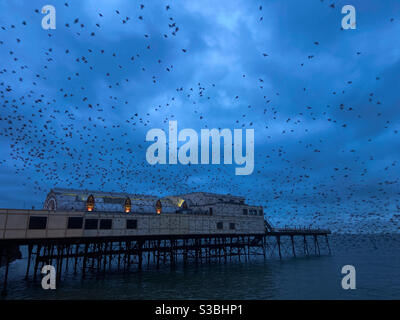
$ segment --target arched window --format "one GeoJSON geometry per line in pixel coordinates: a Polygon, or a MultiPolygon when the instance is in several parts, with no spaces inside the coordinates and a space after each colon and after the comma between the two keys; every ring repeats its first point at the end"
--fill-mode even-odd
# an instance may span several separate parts
{"type": "Polygon", "coordinates": [[[90,212],[94,210],[95,200],[93,195],[90,195],[87,199],[86,203],[86,207],[87,211],[89,211],[90,212]]]}
{"type": "Polygon", "coordinates": [[[156,212],[157,214],[161,214],[162,210],[162,205],[160,200],[157,200],[156,205],[156,212]]]}
{"type": "Polygon", "coordinates": [[[130,213],[131,209],[131,201],[129,197],[127,198],[126,198],[124,206],[124,209],[125,213],[130,213]]]}
{"type": "Polygon", "coordinates": [[[48,203],[48,210],[55,210],[56,208],[55,200],[53,199],[51,199],[48,203]]]}

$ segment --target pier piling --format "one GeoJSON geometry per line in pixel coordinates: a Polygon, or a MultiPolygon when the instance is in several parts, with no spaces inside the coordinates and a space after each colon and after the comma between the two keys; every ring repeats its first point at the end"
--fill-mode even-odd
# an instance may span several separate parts
{"type": "MultiPolygon", "coordinates": [[[[65,272],[69,271],[69,262],[72,258],[74,275],[80,270],[82,279],[90,272],[95,273],[97,277],[105,274],[108,266],[109,273],[114,270],[126,272],[130,272],[133,264],[137,265],[137,270],[143,270],[143,259],[147,257],[147,267],[150,268],[152,264],[159,270],[161,261],[174,269],[180,260],[184,266],[192,262],[197,265],[204,263],[226,263],[233,260],[240,261],[250,261],[252,256],[261,255],[266,259],[267,253],[272,255],[276,253],[280,260],[291,253],[295,258],[299,254],[296,250],[296,238],[303,238],[304,255],[309,255],[307,236],[312,236],[314,241],[314,255],[321,255],[321,249],[317,236],[324,236],[326,244],[323,248],[330,254],[331,253],[327,233],[322,232],[298,230],[274,230],[262,235],[200,235],[162,236],[138,236],[112,239],[106,238],[62,239],[47,240],[42,242],[37,239],[31,242],[20,244],[28,247],[27,251],[28,255],[25,279],[29,278],[31,262],[34,258],[33,280],[36,280],[39,264],[51,264],[54,259],[56,263],[57,281],[61,281],[64,259],[65,261],[65,272]],[[269,243],[275,239],[275,246],[271,247],[269,243]]],[[[3,282],[2,294],[6,294],[9,269],[9,256],[6,245],[0,251],[0,263],[5,261],[5,274],[3,282]]]]}

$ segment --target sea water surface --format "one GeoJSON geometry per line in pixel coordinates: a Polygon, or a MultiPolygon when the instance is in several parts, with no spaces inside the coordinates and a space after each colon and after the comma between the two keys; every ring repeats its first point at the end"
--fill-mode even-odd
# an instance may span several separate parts
{"type": "MultiPolygon", "coordinates": [[[[23,280],[26,263],[26,253],[23,253],[24,259],[13,262],[10,269],[7,299],[161,299],[363,299],[400,299],[400,235],[330,235],[331,255],[313,256],[287,257],[282,260],[257,258],[249,262],[220,264],[179,266],[173,271],[168,267],[132,272],[128,274],[112,273],[99,277],[90,274],[82,281],[80,275],[65,274],[55,290],[44,290],[41,286],[41,274],[36,282],[23,280]],[[353,265],[356,270],[356,290],[343,290],[341,284],[343,276],[341,272],[343,265],[353,265]]],[[[1,269],[1,278],[4,273],[4,268],[1,269]]]]}

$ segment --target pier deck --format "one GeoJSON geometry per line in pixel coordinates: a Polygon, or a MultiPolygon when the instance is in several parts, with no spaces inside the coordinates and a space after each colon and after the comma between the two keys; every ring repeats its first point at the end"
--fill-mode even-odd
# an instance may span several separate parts
{"type": "MultiPolygon", "coordinates": [[[[169,223],[169,229],[156,229],[155,234],[144,234],[139,230],[130,232],[121,229],[111,230],[86,230],[80,225],[75,229],[66,227],[68,216],[59,215],[59,219],[64,219],[63,229],[54,218],[54,213],[40,211],[28,213],[27,217],[49,217],[49,222],[42,226],[41,221],[36,219],[35,225],[27,218],[20,224],[14,219],[27,214],[22,212],[11,213],[7,212],[6,220],[3,224],[3,230],[0,236],[0,265],[3,265],[4,277],[1,290],[2,294],[6,294],[9,265],[19,247],[25,246],[27,253],[25,278],[36,280],[44,265],[51,265],[56,269],[57,281],[61,281],[63,272],[80,273],[83,279],[88,272],[99,274],[116,271],[125,272],[153,267],[158,269],[163,265],[169,265],[172,269],[179,263],[183,264],[224,263],[233,261],[242,262],[250,261],[252,257],[260,256],[265,259],[275,257],[281,259],[286,256],[313,255],[320,255],[323,250],[327,254],[331,254],[328,239],[329,230],[302,228],[274,228],[266,222],[267,227],[250,232],[246,229],[213,231],[209,233],[202,232],[204,226],[196,224],[191,231],[183,219],[176,219],[173,214],[169,215],[165,219],[177,222],[181,228],[177,229],[169,223]],[[326,240],[322,249],[319,240],[322,236],[326,240]]],[[[73,217],[79,217],[79,213],[72,213],[73,217]]],[[[146,219],[138,215],[136,219],[146,219]]],[[[201,216],[196,221],[203,221],[201,216]]],[[[161,220],[160,216],[153,219],[161,220]]],[[[255,222],[260,217],[254,217],[255,222]]]]}

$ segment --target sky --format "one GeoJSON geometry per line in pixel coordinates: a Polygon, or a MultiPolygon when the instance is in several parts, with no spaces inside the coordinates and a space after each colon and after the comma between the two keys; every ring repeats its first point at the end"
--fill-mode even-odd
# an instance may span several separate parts
{"type": "Polygon", "coordinates": [[[47,1],[0,0],[0,208],[41,208],[47,193],[55,187],[149,194],[161,196],[200,191],[243,195],[251,204],[262,205],[267,218],[275,225],[300,225],[329,227],[336,232],[398,232],[400,227],[399,178],[400,82],[398,78],[400,67],[400,2],[391,0],[333,1],[322,0],[254,1],[236,0],[220,1],[125,1],[121,0],[47,1]],[[200,134],[200,129],[254,129],[254,171],[249,175],[235,175],[236,164],[148,164],[145,151],[152,143],[145,140],[147,132],[156,127],[168,132],[169,121],[177,121],[179,131],[189,127],[200,134]],[[356,29],[343,30],[341,8],[349,3],[356,8],[356,29]],[[41,7],[52,4],[56,10],[56,30],[43,30],[41,7]]]}

